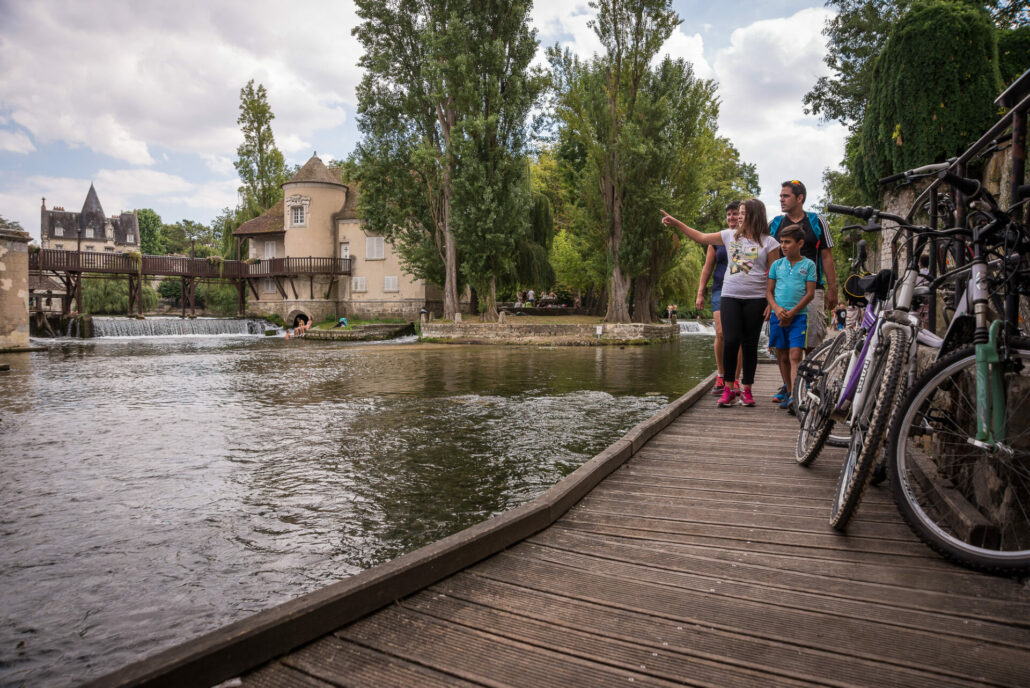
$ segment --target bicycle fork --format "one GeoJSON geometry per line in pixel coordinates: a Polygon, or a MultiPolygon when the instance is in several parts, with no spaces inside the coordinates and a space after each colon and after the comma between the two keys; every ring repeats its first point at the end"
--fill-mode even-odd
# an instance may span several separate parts
{"type": "Polygon", "coordinates": [[[976,436],[966,439],[968,443],[989,452],[1001,450],[1011,455],[1014,451],[1004,443],[1007,436],[1004,379],[1004,360],[1000,353],[1001,349],[999,337],[1004,337],[1002,320],[995,320],[988,325],[987,267],[982,259],[976,258],[972,267],[970,287],[976,322],[975,343],[975,370],[977,415],[976,426],[976,436]]]}

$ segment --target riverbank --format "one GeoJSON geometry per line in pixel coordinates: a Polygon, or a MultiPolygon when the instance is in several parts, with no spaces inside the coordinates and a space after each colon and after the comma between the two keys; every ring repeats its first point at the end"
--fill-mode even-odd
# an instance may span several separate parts
{"type": "Polygon", "coordinates": [[[329,329],[313,328],[301,335],[305,339],[332,341],[375,341],[386,340],[415,334],[414,324],[409,322],[401,324],[379,324],[353,325],[347,328],[329,329]]]}
{"type": "Polygon", "coordinates": [[[676,340],[680,332],[678,325],[661,323],[657,324],[627,323],[533,322],[528,318],[523,322],[483,323],[465,323],[439,322],[423,323],[421,327],[421,339],[428,342],[466,344],[495,344],[570,346],[584,346],[642,344],[676,340]]]}

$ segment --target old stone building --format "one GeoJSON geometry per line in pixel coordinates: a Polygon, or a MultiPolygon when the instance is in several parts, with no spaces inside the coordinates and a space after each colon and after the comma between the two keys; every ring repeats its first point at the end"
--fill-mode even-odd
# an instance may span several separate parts
{"type": "Polygon", "coordinates": [[[300,315],[320,322],[327,317],[400,318],[416,320],[421,309],[440,310],[442,306],[439,288],[406,274],[392,245],[382,237],[366,231],[357,213],[358,188],[345,184],[315,155],[283,186],[284,198],[265,213],[241,225],[233,234],[239,238],[249,240],[248,257],[258,262],[280,258],[350,258],[350,276],[335,280],[329,276],[307,277],[278,281],[271,277],[262,279],[257,298],[250,301],[250,310],[266,313],[277,313],[290,324],[300,315]]]}
{"type": "Polygon", "coordinates": [[[93,184],[92,183],[80,212],[67,211],[58,205],[48,211],[44,197],[41,209],[41,248],[71,250],[93,251],[114,253],[139,250],[139,230],[136,212],[123,212],[119,215],[106,217],[93,184]]]}

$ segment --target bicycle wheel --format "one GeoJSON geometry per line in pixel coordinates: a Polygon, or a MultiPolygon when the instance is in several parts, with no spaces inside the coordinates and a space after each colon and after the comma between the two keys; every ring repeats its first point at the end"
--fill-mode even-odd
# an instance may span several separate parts
{"type": "Polygon", "coordinates": [[[918,379],[904,401],[889,438],[888,457],[894,499],[907,523],[924,542],[942,555],[964,565],[989,572],[1014,574],[1030,572],[1030,426],[1026,421],[1030,414],[1030,338],[1008,339],[1009,361],[1004,374],[1008,450],[987,451],[969,443],[976,434],[976,402],[975,349],[971,346],[961,348],[932,366],[918,379]]]}
{"type": "Polygon", "coordinates": [[[877,455],[883,445],[888,423],[902,379],[908,352],[907,335],[900,330],[893,330],[888,335],[882,349],[874,353],[877,357],[869,372],[869,385],[878,384],[875,398],[866,403],[861,415],[854,419],[851,429],[851,436],[847,456],[841,470],[831,510],[830,524],[835,530],[843,531],[854,514],[869,483],[877,455]]]}
{"type": "Polygon", "coordinates": [[[835,338],[824,343],[815,349],[806,360],[807,366],[814,371],[811,375],[798,374],[793,390],[797,416],[800,425],[796,445],[796,462],[805,467],[815,460],[834,428],[834,422],[830,416],[842,388],[850,353],[858,334],[857,330],[846,330],[835,338]]]}

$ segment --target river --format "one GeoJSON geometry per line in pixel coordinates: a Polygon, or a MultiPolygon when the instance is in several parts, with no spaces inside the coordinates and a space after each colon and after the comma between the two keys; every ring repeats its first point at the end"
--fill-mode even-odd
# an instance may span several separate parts
{"type": "Polygon", "coordinates": [[[388,560],[530,500],[709,373],[714,365],[710,336],[682,336],[678,342],[640,347],[536,347],[425,345],[416,342],[350,345],[247,336],[36,340],[46,351],[0,357],[12,370],[0,374],[0,685],[67,686],[95,677],[147,655],[388,560]]]}

